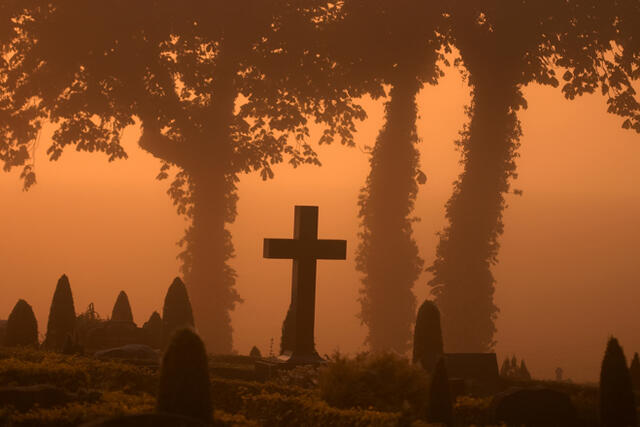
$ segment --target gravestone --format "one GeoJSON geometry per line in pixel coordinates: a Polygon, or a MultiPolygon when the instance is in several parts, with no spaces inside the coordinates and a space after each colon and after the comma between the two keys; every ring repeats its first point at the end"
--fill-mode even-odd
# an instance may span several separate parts
{"type": "Polygon", "coordinates": [[[312,364],[324,362],[315,349],[314,333],[316,276],[317,260],[323,259],[330,260],[346,260],[346,240],[318,240],[318,206],[295,206],[294,214],[294,234],[293,239],[264,239],[264,257],[274,259],[293,259],[291,306],[295,326],[292,350],[288,350],[279,357],[280,362],[294,365],[299,364],[312,364]]]}
{"type": "Polygon", "coordinates": [[[494,394],[500,391],[501,385],[496,354],[494,353],[445,353],[444,356],[449,379],[453,382],[464,382],[465,394],[472,394],[476,396],[486,396],[494,394]]]}
{"type": "Polygon", "coordinates": [[[160,356],[159,352],[146,345],[140,344],[128,344],[123,346],[99,351],[94,354],[95,358],[108,359],[123,359],[133,361],[135,360],[147,362],[151,364],[158,364],[160,360],[160,356]]]}

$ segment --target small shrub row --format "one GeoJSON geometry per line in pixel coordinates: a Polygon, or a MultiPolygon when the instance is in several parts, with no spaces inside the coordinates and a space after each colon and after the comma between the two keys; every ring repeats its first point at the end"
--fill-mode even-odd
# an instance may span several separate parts
{"type": "MultiPolygon", "coordinates": [[[[17,411],[12,408],[0,408],[0,425],[7,427],[25,427],[29,426],[50,427],[69,427],[103,418],[111,418],[117,416],[150,413],[155,410],[156,398],[148,394],[134,395],[118,392],[106,392],[99,401],[91,403],[82,403],[76,402],[63,406],[51,408],[38,408],[25,412],[17,411]]],[[[231,414],[217,409],[214,413],[214,426],[219,427],[231,426],[238,427],[258,427],[256,422],[247,420],[244,416],[237,414],[231,414]]]]}
{"type": "Polygon", "coordinates": [[[110,360],[100,360],[79,356],[69,356],[47,351],[39,351],[27,349],[4,349],[0,350],[0,384],[15,385],[30,385],[48,383],[72,391],[89,388],[104,390],[122,390],[132,392],[143,392],[153,394],[157,389],[157,375],[153,369],[110,360]]]}
{"type": "Polygon", "coordinates": [[[312,426],[323,425],[339,427],[348,427],[370,426],[374,427],[397,426],[400,420],[401,415],[397,413],[380,412],[364,410],[342,409],[334,408],[322,401],[308,397],[289,397],[274,393],[249,396],[244,398],[244,406],[242,412],[246,417],[257,421],[265,427],[276,426],[312,426]]]}
{"type": "Polygon", "coordinates": [[[11,408],[3,408],[0,412],[0,425],[9,427],[32,426],[52,427],[57,426],[63,427],[68,426],[74,426],[97,419],[102,418],[148,412],[154,411],[155,403],[155,398],[148,394],[133,395],[120,392],[105,392],[97,402],[74,402],[67,405],[50,408],[35,408],[26,412],[20,412],[11,408]]]}

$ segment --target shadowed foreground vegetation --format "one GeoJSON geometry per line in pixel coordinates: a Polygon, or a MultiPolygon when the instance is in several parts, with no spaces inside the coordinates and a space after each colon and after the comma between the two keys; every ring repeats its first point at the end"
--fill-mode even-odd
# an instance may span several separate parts
{"type": "MultiPolygon", "coordinates": [[[[390,402],[382,394],[395,391],[392,385],[399,369],[408,370],[394,363],[391,356],[379,356],[377,361],[356,358],[350,361],[337,357],[332,360],[324,373],[312,368],[298,368],[267,382],[249,380],[254,358],[239,356],[210,357],[211,391],[214,409],[214,425],[235,426],[329,425],[336,426],[397,426],[401,425],[424,426],[432,425],[414,417],[415,404],[410,404],[404,409],[388,405],[381,407],[374,402],[390,402]],[[326,388],[335,382],[336,374],[351,378],[353,384],[341,383],[342,389],[331,395],[326,388]],[[364,366],[384,366],[378,377],[360,375],[364,366]],[[376,392],[381,396],[353,396],[348,393],[349,387],[376,392]],[[341,392],[352,400],[334,402],[341,392]],[[380,381],[387,371],[387,387],[381,387],[380,381]],[[234,373],[245,373],[241,381],[234,373]],[[377,381],[378,386],[366,381],[377,381]]],[[[137,366],[129,363],[96,359],[82,356],[69,356],[40,350],[0,348],[0,386],[26,386],[40,384],[50,384],[63,390],[72,398],[68,403],[49,407],[17,408],[0,406],[0,426],[73,426],[101,418],[121,415],[153,412],[156,407],[156,395],[159,379],[159,369],[152,366],[137,366]]],[[[568,394],[575,405],[581,426],[598,426],[598,388],[594,385],[531,381],[510,381],[504,386],[546,386],[568,394]]],[[[454,407],[455,426],[491,425],[490,398],[458,397],[454,407]]],[[[415,392],[422,393],[422,389],[416,384],[415,392]]],[[[409,403],[416,395],[405,397],[409,403]]]]}

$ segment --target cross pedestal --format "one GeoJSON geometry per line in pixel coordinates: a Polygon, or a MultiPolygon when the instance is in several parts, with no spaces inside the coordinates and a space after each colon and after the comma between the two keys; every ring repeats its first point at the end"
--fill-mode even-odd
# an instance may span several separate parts
{"type": "Polygon", "coordinates": [[[264,239],[264,257],[275,259],[293,259],[292,284],[292,298],[291,305],[295,327],[295,333],[293,350],[280,356],[278,360],[291,364],[306,364],[321,363],[323,360],[315,350],[314,335],[315,307],[316,274],[317,260],[321,259],[334,260],[346,260],[346,240],[318,240],[318,206],[295,206],[294,239],[264,239]]]}

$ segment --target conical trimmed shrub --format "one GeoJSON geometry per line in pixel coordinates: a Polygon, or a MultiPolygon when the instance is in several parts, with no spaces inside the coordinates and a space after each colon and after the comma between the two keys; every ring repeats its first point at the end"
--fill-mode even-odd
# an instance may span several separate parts
{"type": "Polygon", "coordinates": [[[282,325],[281,333],[280,348],[280,354],[284,354],[288,352],[293,352],[295,349],[295,339],[296,341],[295,333],[295,322],[293,304],[291,304],[288,310],[282,325]]]}
{"type": "Polygon", "coordinates": [[[111,318],[110,320],[114,322],[120,322],[133,323],[133,316],[131,308],[127,294],[123,291],[121,291],[118,296],[114,305],[112,312],[111,318]]]}
{"type": "Polygon", "coordinates": [[[261,358],[262,356],[261,352],[257,346],[253,346],[251,350],[250,351],[249,356],[255,358],[261,358]]]}
{"type": "Polygon", "coordinates": [[[521,362],[519,370],[519,378],[523,380],[531,380],[531,376],[529,371],[525,363],[524,359],[522,359],[521,362]]]}
{"type": "Polygon", "coordinates": [[[511,364],[510,360],[507,356],[504,360],[500,370],[500,376],[504,378],[508,378],[510,376],[511,372],[511,364]]]}
{"type": "Polygon", "coordinates": [[[608,343],[602,364],[600,376],[600,411],[601,425],[604,427],[636,427],[637,423],[637,417],[632,387],[631,378],[623,350],[616,338],[611,337],[608,343]]]}
{"type": "Polygon", "coordinates": [[[162,347],[163,322],[158,312],[154,311],[147,322],[145,322],[142,328],[145,334],[147,340],[147,344],[154,348],[158,348],[162,347]]]}
{"type": "Polygon", "coordinates": [[[174,332],[179,329],[184,328],[192,328],[195,326],[192,308],[186,287],[180,278],[176,277],[170,286],[165,297],[162,317],[163,323],[163,342],[165,347],[168,344],[174,332]]]}
{"type": "Polygon", "coordinates": [[[5,340],[5,345],[10,347],[15,346],[38,346],[38,328],[36,319],[31,306],[24,300],[20,299],[14,307],[7,321],[5,340]]]}
{"type": "Polygon", "coordinates": [[[635,353],[630,367],[630,373],[634,389],[640,391],[640,358],[638,354],[639,353],[635,353]]]}
{"type": "Polygon", "coordinates": [[[76,317],[72,293],[69,281],[66,275],[62,275],[58,281],[53,297],[50,309],[47,327],[47,332],[44,344],[46,347],[57,350],[61,350],[64,345],[67,335],[71,335],[74,333],[76,317]]]}
{"type": "Polygon", "coordinates": [[[442,423],[448,426],[452,426],[453,422],[453,408],[449,381],[444,358],[441,356],[437,361],[433,372],[429,395],[429,403],[428,408],[427,421],[431,423],[442,423]]]}
{"type": "Polygon", "coordinates": [[[413,362],[421,364],[424,369],[431,372],[435,367],[436,363],[443,353],[443,343],[440,319],[440,313],[434,302],[427,300],[420,306],[417,316],[414,333],[413,354],[413,362]]]}
{"type": "Polygon", "coordinates": [[[175,333],[164,354],[161,368],[159,390],[157,402],[157,411],[162,412],[176,414],[198,419],[208,423],[212,421],[213,409],[207,357],[203,342],[192,329],[180,329],[175,333]]]}

